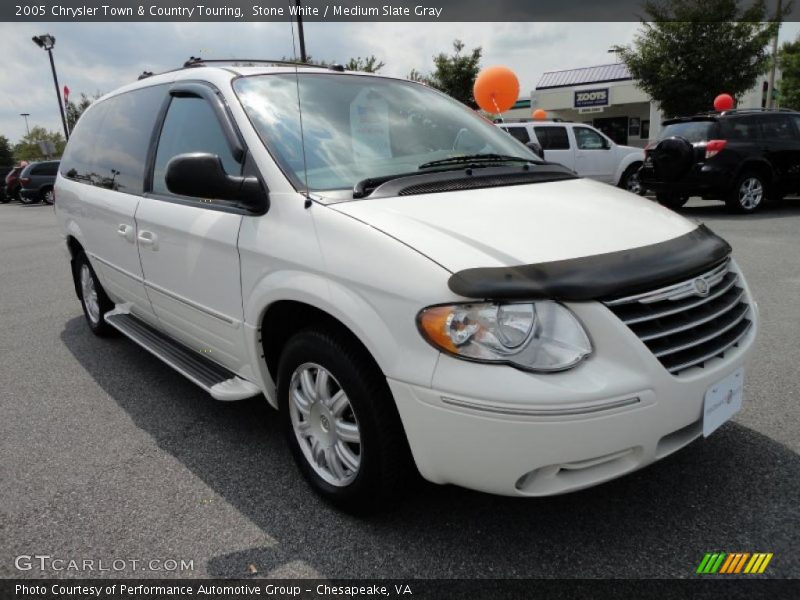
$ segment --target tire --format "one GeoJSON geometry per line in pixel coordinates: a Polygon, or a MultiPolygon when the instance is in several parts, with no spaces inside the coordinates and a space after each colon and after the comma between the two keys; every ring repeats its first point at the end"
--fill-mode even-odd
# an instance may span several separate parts
{"type": "Polygon", "coordinates": [[[22,204],[29,205],[40,201],[39,196],[32,196],[34,197],[24,195],[18,191],[18,199],[22,204]]]}
{"type": "Polygon", "coordinates": [[[104,314],[113,309],[114,305],[104,291],[94,271],[85,254],[81,250],[73,260],[73,276],[77,293],[80,300],[87,323],[94,334],[100,337],[107,337],[116,333],[116,330],[105,322],[104,314]]]}
{"type": "Polygon", "coordinates": [[[9,203],[10,202],[12,198],[4,191],[4,192],[0,194],[0,203],[5,204],[9,203]]]}
{"type": "Polygon", "coordinates": [[[639,171],[642,165],[639,161],[630,165],[625,171],[619,181],[618,187],[625,189],[630,192],[644,197],[648,191],[642,186],[639,175],[639,171]]]}
{"type": "Polygon", "coordinates": [[[741,174],[737,179],[735,184],[724,201],[729,211],[733,213],[746,214],[750,214],[756,211],[762,207],[769,196],[770,192],[766,179],[761,173],[754,171],[748,171],[741,174]]]}
{"type": "Polygon", "coordinates": [[[392,395],[385,378],[366,350],[348,336],[333,329],[314,328],[302,331],[288,341],[281,355],[278,370],[279,409],[284,433],[298,467],[313,489],[325,499],[342,510],[357,514],[380,510],[400,497],[415,473],[405,434],[392,395]]]}
{"type": "Polygon", "coordinates": [[[673,193],[659,192],[656,196],[658,202],[662,205],[673,210],[676,210],[684,206],[688,200],[688,196],[673,193]]]}
{"type": "Polygon", "coordinates": [[[43,189],[40,193],[40,198],[43,203],[50,205],[54,204],[54,191],[52,187],[43,189]]]}

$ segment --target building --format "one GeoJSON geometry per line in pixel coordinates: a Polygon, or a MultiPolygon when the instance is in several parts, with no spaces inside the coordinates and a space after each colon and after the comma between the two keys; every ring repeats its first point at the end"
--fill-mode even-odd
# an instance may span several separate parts
{"type": "MultiPolygon", "coordinates": [[[[657,138],[663,116],[655,102],[637,86],[626,66],[620,63],[544,73],[531,93],[529,102],[522,98],[512,109],[503,114],[503,118],[509,120],[530,118],[533,110],[540,108],[548,112],[548,117],[587,123],[599,129],[619,144],[643,147],[651,140],[657,138]]],[[[766,98],[766,79],[742,97],[736,105],[740,108],[753,108],[763,106],[766,98]]]]}

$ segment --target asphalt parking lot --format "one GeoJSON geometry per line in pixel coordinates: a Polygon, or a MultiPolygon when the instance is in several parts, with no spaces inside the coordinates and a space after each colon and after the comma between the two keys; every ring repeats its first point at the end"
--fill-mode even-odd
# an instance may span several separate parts
{"type": "Polygon", "coordinates": [[[88,331],[74,292],[52,206],[0,204],[0,577],[92,576],[91,572],[16,570],[15,556],[41,554],[67,559],[192,560],[194,569],[180,573],[122,569],[120,576],[266,576],[439,578],[504,577],[691,577],[706,551],[774,552],[767,576],[800,578],[800,377],[797,366],[800,331],[800,199],[750,217],[728,215],[721,204],[692,201],[682,213],[702,221],[730,241],[759,304],[762,322],[756,357],[746,373],[745,406],[735,419],[710,437],[646,469],[594,489],[550,499],[508,499],[425,483],[394,513],[360,519],[340,514],[313,495],[300,477],[278,431],[276,415],[263,399],[221,404],[125,338],[97,339],[88,331]]]}

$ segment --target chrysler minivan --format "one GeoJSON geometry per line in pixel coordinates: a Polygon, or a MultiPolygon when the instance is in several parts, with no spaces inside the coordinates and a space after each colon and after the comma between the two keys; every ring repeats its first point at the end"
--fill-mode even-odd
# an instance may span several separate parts
{"type": "Polygon", "coordinates": [[[634,471],[712,433],[741,407],[745,363],[756,335],[757,309],[729,245],[707,228],[626,191],[577,176],[567,168],[540,160],[528,148],[465,106],[423,84],[380,76],[274,62],[256,67],[195,60],[189,67],[142,79],[96,101],[79,120],[62,158],[55,193],[75,285],[89,328],[99,336],[120,332],[222,402],[262,395],[276,409],[298,467],[316,491],[345,509],[376,508],[400,493],[418,471],[426,480],[512,496],[546,496],[585,488],[634,471]]]}

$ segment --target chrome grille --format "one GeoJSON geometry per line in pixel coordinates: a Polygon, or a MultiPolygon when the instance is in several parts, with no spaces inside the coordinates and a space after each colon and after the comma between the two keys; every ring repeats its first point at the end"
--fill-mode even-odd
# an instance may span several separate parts
{"type": "Polygon", "coordinates": [[[730,267],[730,259],[701,275],[660,289],[604,302],[648,347],[670,373],[677,374],[693,367],[703,367],[706,362],[716,357],[723,357],[725,352],[736,346],[748,332],[752,323],[748,318],[749,308],[744,290],[739,284],[739,276],[730,267]]]}

